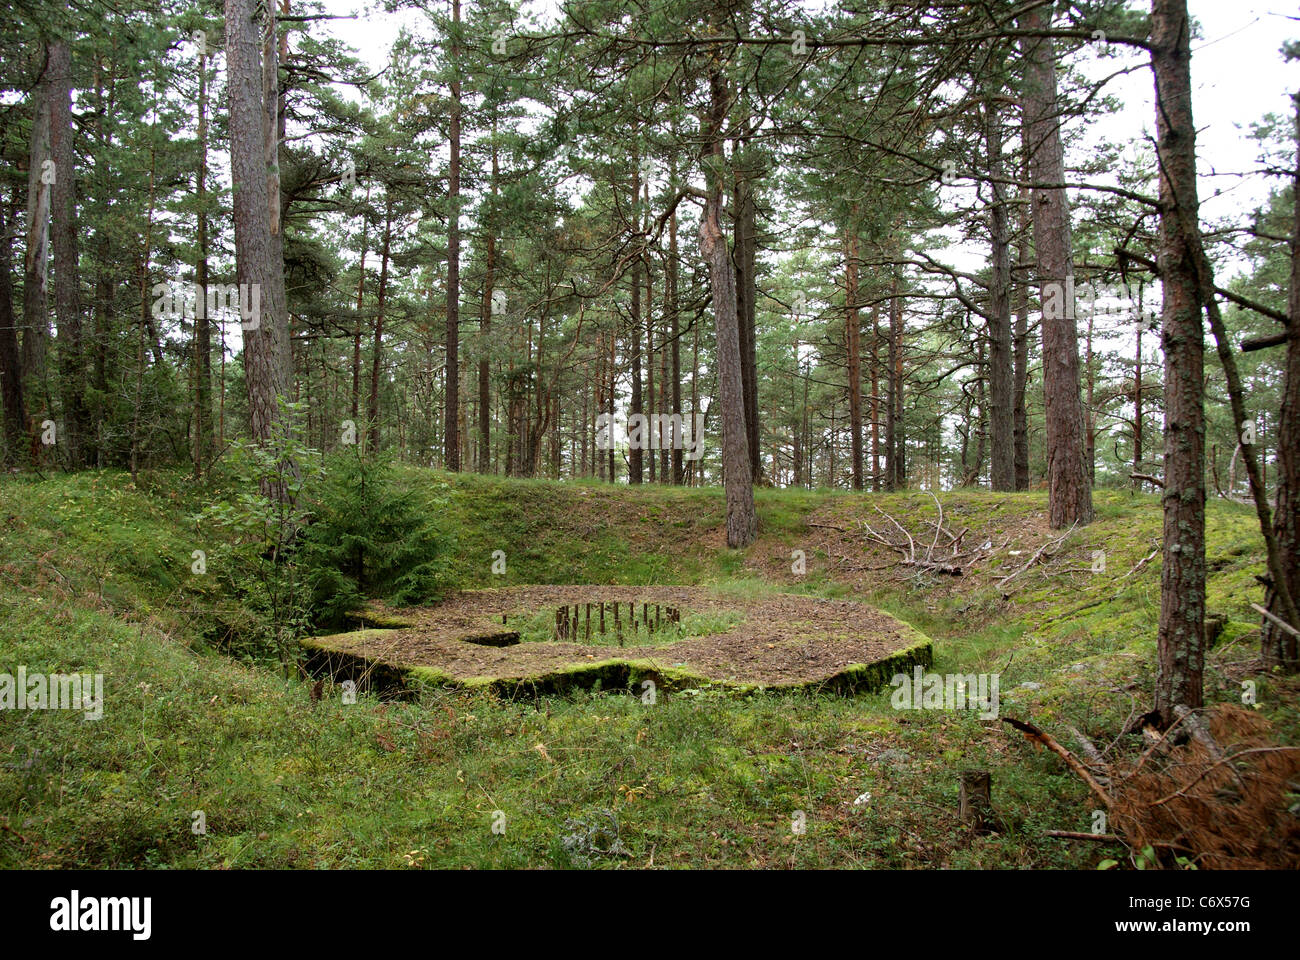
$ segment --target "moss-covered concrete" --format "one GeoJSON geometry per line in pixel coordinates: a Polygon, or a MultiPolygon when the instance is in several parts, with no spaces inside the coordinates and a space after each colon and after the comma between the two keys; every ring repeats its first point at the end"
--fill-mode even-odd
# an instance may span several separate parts
{"type": "MultiPolygon", "coordinates": [[[[891,618],[905,645],[882,659],[867,663],[855,663],[814,679],[760,683],[707,675],[707,671],[677,665],[669,666],[649,648],[630,648],[628,656],[564,663],[525,676],[500,676],[488,674],[456,675],[432,665],[402,662],[401,657],[383,652],[385,647],[396,651],[395,634],[410,622],[378,610],[374,615],[362,614],[363,623],[390,622],[398,625],[392,629],[371,628],[304,639],[305,667],[312,675],[355,680],[362,689],[376,688],[386,696],[406,696],[417,683],[490,692],[507,698],[539,696],[594,689],[641,692],[648,680],[657,691],[668,692],[709,687],[742,696],[766,692],[832,692],[842,694],[870,693],[886,686],[895,674],[910,672],[917,665],[929,670],[934,660],[932,641],[910,624],[891,618]]],[[[496,633],[482,637],[468,634],[453,642],[496,644],[496,633]]]]}

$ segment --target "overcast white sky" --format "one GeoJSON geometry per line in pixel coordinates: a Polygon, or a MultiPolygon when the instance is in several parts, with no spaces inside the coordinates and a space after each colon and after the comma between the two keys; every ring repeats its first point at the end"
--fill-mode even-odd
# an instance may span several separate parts
{"type": "MultiPolygon", "coordinates": [[[[1258,168],[1258,146],[1249,136],[1250,124],[1271,112],[1291,115],[1290,94],[1300,88],[1300,63],[1285,64],[1279,52],[1283,41],[1300,39],[1300,4],[1282,2],[1262,3],[1249,0],[1189,0],[1189,11],[1201,23],[1203,38],[1192,43],[1193,114],[1198,128],[1198,165],[1203,219],[1210,220],[1256,206],[1278,182],[1258,177],[1244,182],[1211,174],[1249,171],[1258,168]],[[1216,189],[1225,193],[1215,198],[1216,189]]],[[[1120,79],[1114,89],[1125,100],[1125,114],[1103,121],[1104,129],[1121,124],[1135,137],[1153,133],[1153,78],[1147,69],[1120,79]]]]}

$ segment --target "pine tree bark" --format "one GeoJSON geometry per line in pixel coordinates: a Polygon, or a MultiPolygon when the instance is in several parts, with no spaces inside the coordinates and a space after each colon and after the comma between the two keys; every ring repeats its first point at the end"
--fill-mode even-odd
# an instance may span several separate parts
{"type": "Polygon", "coordinates": [[[67,465],[72,468],[83,466],[85,450],[91,439],[89,417],[85,399],[86,375],[81,310],[76,211],[75,129],[72,122],[71,103],[72,71],[70,49],[66,41],[53,41],[49,47],[51,149],[55,175],[52,193],[53,225],[53,251],[55,267],[55,310],[58,327],[59,362],[64,423],[59,442],[64,449],[67,465]]]}
{"type": "Polygon", "coordinates": [[[0,399],[3,403],[5,444],[4,464],[9,465],[20,463],[26,456],[26,413],[22,385],[22,369],[13,308],[11,270],[11,243],[3,208],[0,206],[0,399]]]}
{"type": "MultiPolygon", "coordinates": [[[[759,428],[756,363],[756,207],[750,170],[737,170],[735,177],[734,205],[735,235],[733,254],[736,281],[738,325],[742,366],[742,380],[746,412],[746,437],[750,454],[751,476],[756,483],[762,479],[762,460],[759,445],[759,428]]],[[[743,151],[743,141],[737,142],[743,151]]]]}
{"type": "MultiPolygon", "coordinates": [[[[647,375],[648,421],[650,426],[647,437],[649,450],[648,465],[649,482],[653,484],[657,479],[657,457],[655,451],[662,441],[661,430],[655,414],[662,409],[657,398],[657,391],[655,370],[656,364],[656,345],[653,305],[653,275],[652,266],[648,259],[645,264],[646,284],[645,291],[646,367],[647,375]]],[[[648,187],[645,199],[648,205],[648,187]]]]}
{"type": "Polygon", "coordinates": [[[989,96],[984,105],[985,139],[992,197],[987,213],[991,248],[991,270],[988,309],[988,415],[991,450],[991,486],[994,491],[1011,491],[1015,489],[1014,380],[1010,296],[1010,248],[1007,205],[1005,195],[1005,170],[1001,122],[995,98],[989,96]]]}
{"type": "Polygon", "coordinates": [[[905,490],[907,483],[907,474],[903,420],[904,401],[903,394],[903,326],[902,301],[899,295],[899,279],[896,273],[892,279],[891,296],[889,302],[889,332],[887,342],[885,441],[885,491],[905,490]]]}
{"type": "MultiPolygon", "coordinates": [[[[680,346],[680,337],[678,315],[678,227],[675,209],[670,216],[669,227],[669,258],[666,267],[666,306],[670,323],[672,373],[671,377],[672,413],[679,416],[682,412],[680,346]]],[[[671,457],[672,483],[678,486],[683,484],[683,454],[682,443],[673,444],[671,457]]],[[[676,182],[676,169],[674,165],[671,174],[671,182],[676,182]]]]}
{"type": "MultiPolygon", "coordinates": [[[[1065,168],[1058,113],[1055,55],[1051,38],[1027,37],[1022,41],[1025,61],[1023,99],[1024,137],[1028,145],[1032,200],[1033,234],[1037,257],[1037,277],[1044,292],[1043,361],[1050,527],[1058,529],[1093,520],[1091,489],[1084,466],[1083,413],[1080,392],[1080,369],[1073,297],[1073,276],[1069,206],[1064,186],[1065,168]],[[1048,318],[1049,285],[1056,285],[1055,301],[1060,308],[1048,318]]],[[[1043,31],[1050,27],[1050,4],[1039,5],[1020,16],[1020,27],[1027,31],[1043,31]]]]}
{"type": "Polygon", "coordinates": [[[489,213],[485,223],[485,269],[480,317],[480,357],[478,367],[479,421],[479,447],[478,468],[480,473],[491,473],[491,445],[490,369],[489,365],[492,300],[495,290],[496,255],[495,218],[495,206],[498,192],[499,162],[496,138],[496,124],[495,117],[492,124],[491,175],[489,213]]]}
{"type": "MultiPolygon", "coordinates": [[[[1291,263],[1288,310],[1289,320],[1286,350],[1282,404],[1277,430],[1278,463],[1273,531],[1283,572],[1293,598],[1300,597],[1300,200],[1296,200],[1291,244],[1291,263]]],[[[1296,637],[1265,618],[1261,626],[1261,653],[1265,667],[1277,666],[1288,672],[1300,671],[1300,648],[1296,637]]],[[[1275,616],[1285,620],[1287,615],[1276,585],[1271,585],[1266,594],[1266,609],[1275,616]]],[[[1293,196],[1300,198],[1300,96],[1296,96],[1297,167],[1293,196]]],[[[1292,622],[1292,626],[1300,630],[1300,624],[1292,622]]]]}
{"type": "Polygon", "coordinates": [[[711,181],[700,228],[700,250],[709,268],[715,318],[718,402],[721,406],[723,426],[722,470],[726,503],[726,526],[728,547],[748,546],[756,537],[757,525],[748,442],[734,272],[721,222],[725,162],[722,133],[729,107],[729,97],[718,53],[709,63],[710,107],[708,118],[706,164],[711,181]]]}
{"type": "MultiPolygon", "coordinates": [[[[459,404],[459,275],[460,229],[459,223],[461,158],[461,85],[459,79],[459,47],[454,36],[451,46],[453,78],[450,84],[451,106],[449,121],[448,226],[445,367],[444,461],[446,469],[455,472],[460,470],[459,404]]],[[[461,0],[451,0],[453,30],[458,36],[461,19],[461,0]]]]}
{"type": "Polygon", "coordinates": [[[287,394],[287,376],[276,347],[275,329],[286,321],[273,299],[273,255],[270,226],[266,156],[266,118],[262,101],[263,80],[258,28],[249,0],[226,0],[226,50],[229,102],[229,123],[237,283],[244,289],[259,291],[260,313],[245,323],[253,328],[243,330],[243,356],[252,436],[261,444],[269,441],[280,418],[279,399],[287,394]]]}
{"type": "MultiPolygon", "coordinates": [[[[631,267],[631,300],[629,322],[631,373],[631,394],[629,412],[629,418],[645,415],[642,385],[642,340],[641,279],[642,261],[639,254],[633,261],[631,267]]],[[[647,430],[642,430],[641,443],[630,443],[628,452],[629,474],[629,484],[638,485],[643,484],[643,448],[647,430]]],[[[639,199],[640,185],[638,159],[634,153],[634,164],[632,202],[637,231],[641,228],[639,199]]]]}
{"type": "Polygon", "coordinates": [[[205,308],[199,310],[196,302],[195,335],[195,397],[193,467],[195,479],[201,477],[211,438],[211,328],[206,309],[206,290],[209,283],[208,266],[209,246],[206,185],[207,177],[207,62],[206,49],[201,49],[199,61],[198,135],[199,164],[196,179],[198,257],[196,267],[197,296],[204,298],[205,308]]]}
{"type": "Polygon", "coordinates": [[[33,126],[29,155],[24,266],[22,365],[27,398],[34,412],[52,413],[53,407],[47,368],[47,361],[50,333],[48,294],[48,274],[50,254],[50,228],[52,189],[47,177],[47,161],[51,161],[50,142],[50,78],[47,47],[42,46],[38,55],[41,65],[40,74],[32,93],[33,126]]]}
{"type": "MultiPolygon", "coordinates": [[[[1143,340],[1145,325],[1143,306],[1144,290],[1139,285],[1137,311],[1133,399],[1134,407],[1132,470],[1133,474],[1143,473],[1144,447],[1144,383],[1143,340]]],[[[1143,481],[1135,477],[1132,480],[1133,490],[1140,490],[1143,481]]]]}
{"type": "Polygon", "coordinates": [[[366,273],[366,262],[368,251],[368,234],[371,185],[368,180],[362,214],[362,231],[354,325],[353,330],[353,350],[351,364],[350,416],[354,422],[358,419],[360,408],[360,384],[362,360],[361,349],[363,319],[362,314],[366,273]]]}
{"type": "Polygon", "coordinates": [[[373,339],[371,376],[367,412],[369,427],[368,451],[372,453],[379,451],[380,437],[379,387],[382,362],[382,340],[385,320],[392,227],[392,200],[390,195],[386,198],[383,236],[381,246],[381,266],[377,299],[376,320],[373,339]]]}
{"type": "Polygon", "coordinates": [[[1014,348],[1013,438],[1014,442],[1014,489],[1019,492],[1029,488],[1029,442],[1026,398],[1029,352],[1028,320],[1029,306],[1028,272],[1030,268],[1029,235],[1029,219],[1025,211],[1029,195],[1022,189],[1020,198],[1026,202],[1021,205],[1018,228],[1017,261],[1020,280],[1016,286],[1016,300],[1014,348]]]}
{"type": "MultiPolygon", "coordinates": [[[[615,399],[617,372],[617,333],[611,331],[610,336],[607,389],[606,394],[607,407],[606,411],[612,428],[613,419],[615,412],[615,399]]],[[[607,452],[607,475],[610,483],[615,483],[617,479],[615,448],[611,438],[607,452]]]]}
{"type": "Polygon", "coordinates": [[[1162,336],[1165,358],[1165,424],[1163,556],[1155,708],[1163,725],[1174,723],[1176,707],[1200,708],[1203,704],[1205,589],[1205,471],[1203,389],[1204,336],[1194,243],[1184,229],[1199,222],[1190,80],[1190,27],[1185,0],[1152,0],[1151,60],[1155,72],[1160,204],[1159,261],[1163,292],[1162,336]]]}
{"type": "MultiPolygon", "coordinates": [[[[846,228],[844,246],[845,258],[846,312],[845,328],[852,460],[852,489],[859,491],[863,489],[863,438],[861,372],[861,331],[858,304],[859,241],[855,221],[846,228]]],[[[856,203],[852,212],[856,215],[856,203]]]]}
{"type": "Polygon", "coordinates": [[[285,123],[283,94],[280,88],[278,64],[282,43],[287,42],[287,33],[282,39],[278,27],[275,0],[264,0],[263,24],[262,101],[265,113],[264,140],[266,170],[269,231],[270,269],[262,298],[270,304],[272,314],[281,321],[270,330],[275,362],[279,368],[277,379],[285,385],[285,394],[293,380],[292,344],[285,283],[283,217],[287,203],[281,193],[280,148],[285,136],[285,123]]]}
{"type": "MultiPolygon", "coordinates": [[[[871,429],[872,483],[872,492],[879,492],[882,488],[883,478],[881,469],[880,404],[880,324],[879,319],[880,305],[876,304],[872,310],[872,343],[870,359],[871,379],[871,402],[870,407],[871,429]]],[[[805,395],[808,390],[807,376],[805,378],[805,395]]],[[[805,408],[805,420],[808,415],[805,408]]]]}

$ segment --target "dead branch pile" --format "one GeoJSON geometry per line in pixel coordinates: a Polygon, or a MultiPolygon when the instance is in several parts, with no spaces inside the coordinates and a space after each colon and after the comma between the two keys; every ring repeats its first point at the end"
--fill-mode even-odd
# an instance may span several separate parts
{"type": "MultiPolygon", "coordinates": [[[[1300,866],[1300,815],[1296,803],[1300,788],[1300,749],[1272,744],[1268,721],[1260,715],[1228,703],[1200,713],[1183,709],[1178,720],[1161,734],[1148,729],[1142,754],[1107,761],[1102,752],[1076,731],[1083,760],[1031,723],[1004,717],[1029,740],[1056,753],[1106,807],[1112,834],[1089,838],[1122,841],[1135,865],[1140,857],[1147,868],[1193,865],[1201,869],[1294,869],[1300,866]],[[1139,852],[1151,849],[1154,861],[1139,852]]],[[[1075,838],[1057,830],[1058,837],[1075,838]]]]}
{"type": "Polygon", "coordinates": [[[877,530],[864,520],[861,525],[867,539],[898,554],[897,565],[911,569],[914,576],[927,573],[959,577],[963,575],[963,567],[970,567],[992,555],[993,545],[988,542],[978,547],[964,547],[963,542],[969,528],[954,532],[946,526],[942,503],[931,493],[937,509],[937,520],[925,520],[923,528],[914,535],[896,519],[878,506],[874,508],[890,525],[877,530]],[[933,528],[933,535],[925,528],[933,528]]]}

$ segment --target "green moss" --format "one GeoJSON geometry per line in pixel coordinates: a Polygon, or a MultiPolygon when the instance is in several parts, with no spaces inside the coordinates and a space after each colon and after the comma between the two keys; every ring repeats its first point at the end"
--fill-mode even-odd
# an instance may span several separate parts
{"type": "Polygon", "coordinates": [[[381,639],[388,631],[370,629],[304,640],[309,672],[319,676],[332,670],[336,679],[362,674],[385,680],[387,688],[408,686],[405,681],[415,679],[434,686],[446,686],[489,692],[505,697],[562,695],[577,689],[638,690],[645,681],[652,681],[658,690],[671,691],[707,686],[742,696],[765,692],[830,692],[844,694],[875,691],[884,687],[895,674],[933,665],[932,642],[910,626],[901,625],[910,645],[875,663],[851,665],[827,677],[809,681],[762,683],[709,677],[693,669],[662,666],[651,658],[617,657],[592,662],[578,661],[530,675],[505,677],[488,675],[456,676],[430,666],[368,658],[356,652],[381,639]]]}

